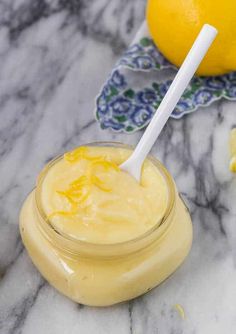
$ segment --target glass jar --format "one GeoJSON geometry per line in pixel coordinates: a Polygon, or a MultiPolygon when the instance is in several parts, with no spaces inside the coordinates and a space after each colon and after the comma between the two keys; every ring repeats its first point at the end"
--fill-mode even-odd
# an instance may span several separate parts
{"type": "MultiPolygon", "coordinates": [[[[77,302],[88,305],[97,306],[107,306],[134,298],[150,290],[159,284],[175,271],[183,261],[191,248],[192,238],[192,225],[189,212],[179,195],[172,177],[161,163],[151,156],[147,157],[158,169],[164,177],[169,194],[167,207],[163,218],[154,225],[150,230],[136,238],[126,242],[111,244],[96,244],[78,240],[63,234],[53,228],[43,210],[41,203],[41,186],[47,173],[53,165],[64,157],[60,156],[48,164],[39,175],[36,187],[26,199],[20,214],[20,231],[23,242],[33,262],[40,272],[48,282],[62,293],[77,302]]],[[[87,144],[91,146],[111,146],[132,149],[128,146],[117,143],[102,142],[87,144]]]]}

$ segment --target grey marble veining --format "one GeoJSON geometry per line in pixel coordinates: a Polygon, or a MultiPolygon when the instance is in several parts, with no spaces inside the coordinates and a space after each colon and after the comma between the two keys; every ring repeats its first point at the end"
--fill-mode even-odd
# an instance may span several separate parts
{"type": "Polygon", "coordinates": [[[132,39],[144,17],[145,0],[63,0],[59,1],[31,0],[0,0],[0,243],[0,334],[62,334],[71,333],[92,334],[210,334],[235,333],[236,327],[236,177],[228,172],[228,138],[231,127],[236,125],[236,103],[225,101],[218,102],[180,120],[170,120],[152,151],[168,167],[191,210],[194,226],[194,241],[190,255],[182,267],[160,286],[144,296],[125,304],[103,309],[85,307],[75,304],[57,292],[44,281],[32,264],[21,243],[18,228],[18,214],[24,198],[34,185],[36,175],[45,163],[56,155],[81,143],[99,140],[113,140],[135,144],[142,132],[131,135],[119,134],[100,130],[93,116],[94,99],[117,58],[132,39]],[[173,307],[177,302],[185,308],[186,320],[182,319],[173,307]]]}

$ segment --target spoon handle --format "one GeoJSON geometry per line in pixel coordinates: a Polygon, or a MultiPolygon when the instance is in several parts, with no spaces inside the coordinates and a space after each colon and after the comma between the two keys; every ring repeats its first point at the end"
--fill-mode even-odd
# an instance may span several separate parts
{"type": "Polygon", "coordinates": [[[151,121],[140,140],[133,153],[128,160],[121,165],[121,168],[131,173],[138,180],[140,179],[140,175],[142,164],[153,145],[167,121],[179,100],[194,74],[217,34],[217,30],[213,27],[205,23],[196,39],[168,90],[151,121]]]}

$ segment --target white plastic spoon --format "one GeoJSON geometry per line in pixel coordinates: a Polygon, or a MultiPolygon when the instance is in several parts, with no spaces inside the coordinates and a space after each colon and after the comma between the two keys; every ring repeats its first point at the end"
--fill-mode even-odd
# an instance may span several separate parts
{"type": "Polygon", "coordinates": [[[198,67],[213,41],[218,31],[212,26],[206,23],[201,30],[184,61],[162,101],[159,106],[152,120],[148,126],[135,149],[129,158],[121,165],[121,169],[131,174],[139,183],[140,179],[142,165],[145,159],[175,107],[198,67]]]}

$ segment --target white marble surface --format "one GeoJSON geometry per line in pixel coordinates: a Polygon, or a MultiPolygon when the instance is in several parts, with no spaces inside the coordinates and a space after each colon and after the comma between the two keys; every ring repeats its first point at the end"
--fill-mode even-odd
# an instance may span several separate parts
{"type": "Polygon", "coordinates": [[[135,144],[142,133],[127,135],[100,130],[93,116],[94,98],[117,58],[133,37],[144,17],[145,0],[0,0],[0,294],[0,334],[7,334],[127,334],[223,334],[234,334],[236,330],[236,178],[228,172],[228,149],[227,142],[230,128],[236,124],[236,103],[223,101],[177,121],[170,120],[153,151],[173,174],[180,190],[184,195],[191,209],[194,227],[194,239],[192,251],[183,266],[163,284],[144,296],[129,303],[104,309],[90,308],[75,304],[58,293],[44,281],[32,264],[21,243],[18,228],[18,216],[23,200],[34,184],[36,175],[45,163],[54,156],[81,143],[97,140],[116,140],[135,144]],[[178,302],[185,308],[186,320],[182,319],[172,306],[178,302]]]}

